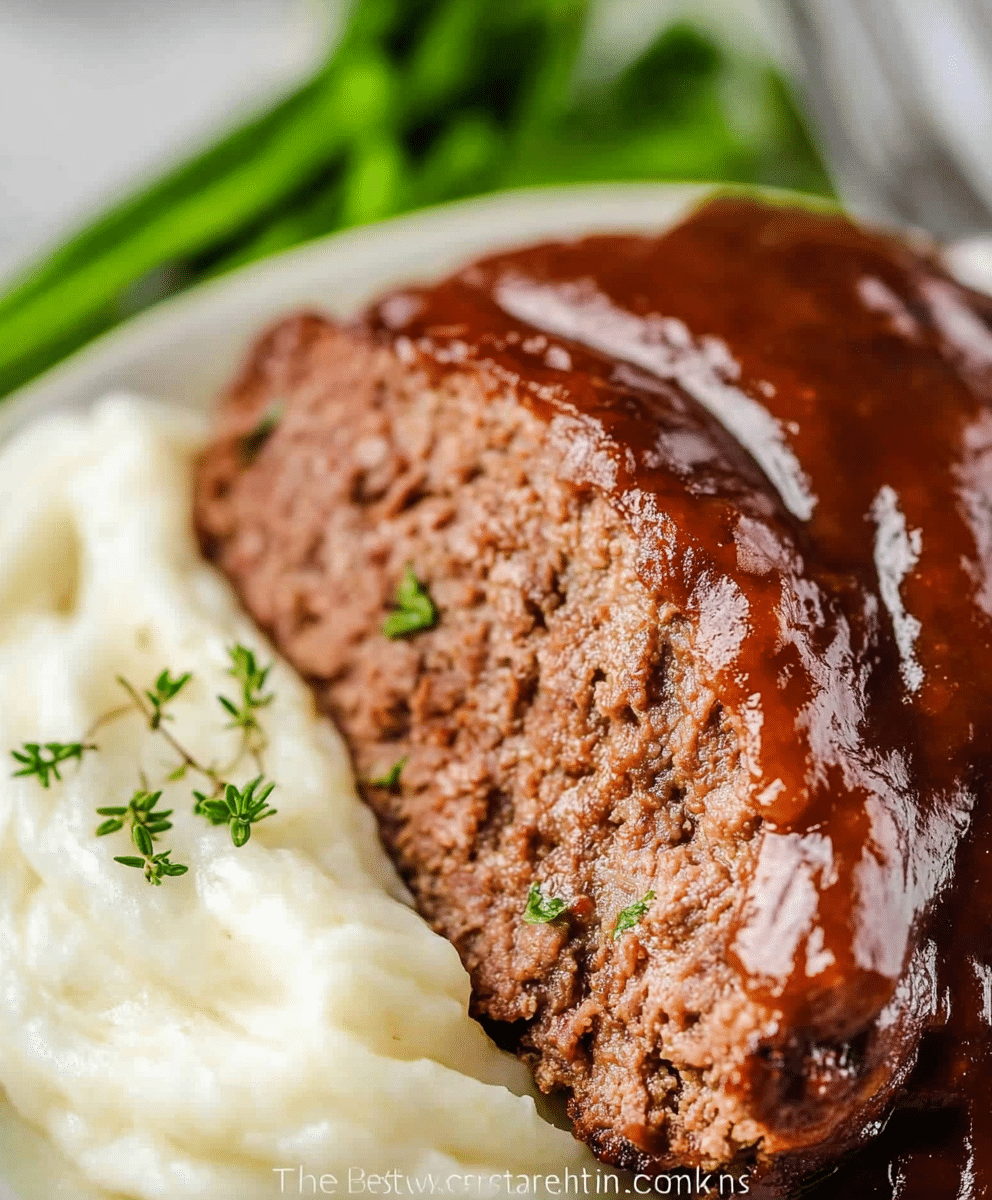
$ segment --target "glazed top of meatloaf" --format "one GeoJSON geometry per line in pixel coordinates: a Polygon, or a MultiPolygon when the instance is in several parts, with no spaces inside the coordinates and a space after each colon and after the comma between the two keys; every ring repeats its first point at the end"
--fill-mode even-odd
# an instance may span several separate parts
{"type": "Polygon", "coordinates": [[[445,365],[473,356],[525,389],[530,403],[571,446],[574,475],[612,496],[639,535],[641,577],[650,588],[663,562],[666,585],[707,634],[709,663],[724,693],[749,714],[746,754],[764,833],[751,891],[741,907],[733,954],[746,986],[792,1025],[843,1038],[911,990],[929,995],[932,1029],[913,1082],[920,1105],[960,1095],[963,1109],[953,1136],[919,1154],[910,1171],[905,1143],[881,1140],[892,1170],[938,1189],[967,1176],[984,1196],[992,1185],[992,1126],[987,1084],[992,1016],[992,807],[988,799],[992,705],[992,341],[987,303],[956,285],[907,245],[862,231],[841,219],[726,200],[711,205],[664,238],[599,237],[505,254],[474,265],[441,285],[394,294],[369,313],[368,324],[397,346],[445,365]],[[701,404],[754,460],[750,469],[724,469],[704,443],[595,393],[570,361],[583,345],[616,360],[614,376],[647,394],[671,380],[701,404]],[[688,504],[692,544],[665,541],[665,514],[688,504]]]}

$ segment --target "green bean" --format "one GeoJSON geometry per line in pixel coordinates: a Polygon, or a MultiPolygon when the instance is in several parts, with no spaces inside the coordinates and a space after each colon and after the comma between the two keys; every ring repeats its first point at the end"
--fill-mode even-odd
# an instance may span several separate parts
{"type": "Polygon", "coordinates": [[[793,102],[788,86],[782,76],[772,68],[764,68],[760,73],[759,94],[764,104],[766,120],[765,141],[757,166],[756,183],[829,197],[835,196],[825,167],[793,102]]]}
{"type": "Polygon", "coordinates": [[[403,149],[397,137],[384,133],[355,144],[343,181],[339,226],[346,227],[373,222],[391,215],[401,207],[401,196],[406,167],[403,149]]]}
{"type": "Polygon", "coordinates": [[[576,65],[586,32],[587,5],[584,0],[547,0],[542,29],[539,66],[527,84],[515,113],[518,143],[525,144],[534,132],[560,117],[567,109],[571,99],[576,65]]]}
{"type": "Polygon", "coordinates": [[[211,278],[275,253],[285,250],[339,227],[342,189],[340,179],[336,176],[313,195],[299,202],[242,242],[237,248],[215,258],[204,269],[204,278],[211,278]]]}
{"type": "Polygon", "coordinates": [[[494,185],[498,172],[506,167],[509,150],[507,139],[494,119],[484,111],[471,110],[456,115],[430,146],[419,167],[414,167],[408,188],[407,199],[410,207],[419,207],[485,191],[494,185]]]}
{"type": "Polygon", "coordinates": [[[656,129],[639,130],[624,142],[578,142],[556,139],[532,143],[528,156],[515,158],[507,171],[500,177],[499,186],[536,186],[567,182],[586,182],[717,179],[753,182],[755,175],[755,156],[747,145],[727,130],[714,131],[708,118],[696,118],[675,125],[665,124],[656,129]]]}
{"type": "Polygon", "coordinates": [[[73,329],[34,348],[18,363],[17,370],[0,372],[0,399],[10,391],[43,372],[57,362],[75,352],[91,340],[107,332],[120,323],[121,317],[118,306],[115,304],[90,314],[85,321],[76,325],[73,329]]]}
{"type": "MultiPolygon", "coordinates": [[[[406,208],[421,207],[485,190],[506,156],[506,143],[498,127],[486,113],[471,112],[459,115],[438,135],[421,164],[405,166],[405,178],[395,176],[384,184],[389,190],[400,188],[396,204],[375,206],[380,215],[406,208]]],[[[357,197],[351,200],[351,213],[342,213],[345,180],[335,177],[320,190],[300,202],[232,252],[211,263],[206,273],[209,278],[348,225],[361,223],[357,197]]],[[[361,168],[356,156],[351,184],[354,189],[376,188],[375,181],[361,181],[360,173],[371,174],[377,169],[387,174],[395,170],[397,147],[392,142],[376,167],[376,154],[370,152],[361,168]]],[[[362,215],[371,220],[371,205],[366,201],[362,215]]]]}
{"type": "MultiPolygon", "coordinates": [[[[401,193],[396,204],[375,206],[381,215],[407,208],[417,208],[485,190],[498,168],[503,167],[508,148],[499,128],[487,113],[471,112],[457,115],[433,142],[422,164],[405,167],[405,176],[385,181],[389,189],[399,186],[401,193]]],[[[313,195],[307,197],[232,252],[212,262],[206,272],[209,278],[345,226],[360,223],[357,198],[352,200],[351,214],[342,214],[344,181],[336,176],[313,195]]],[[[371,175],[377,169],[386,173],[395,168],[395,144],[391,145],[376,168],[376,154],[370,152],[361,170],[371,175]]],[[[359,182],[357,156],[352,187],[383,187],[373,181],[359,182]]],[[[364,209],[364,215],[371,220],[371,204],[364,209]]]]}
{"type": "Polygon", "coordinates": [[[484,19],[494,0],[449,0],[434,13],[434,19],[426,26],[406,65],[406,80],[404,90],[404,104],[408,118],[418,119],[436,112],[461,93],[485,71],[485,57],[484,19]]]}

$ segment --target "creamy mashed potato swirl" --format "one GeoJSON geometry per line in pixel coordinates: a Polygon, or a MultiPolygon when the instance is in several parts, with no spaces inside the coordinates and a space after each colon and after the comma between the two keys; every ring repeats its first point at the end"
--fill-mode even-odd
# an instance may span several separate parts
{"type": "MultiPolygon", "coordinates": [[[[0,1082],[15,1110],[45,1133],[99,1195],[250,1200],[297,1192],[296,1171],[335,1176],[344,1195],[349,1169],[444,1177],[453,1172],[557,1172],[592,1164],[582,1147],[538,1116],[524,1067],[498,1051],[466,1013],[470,985],[454,951],[411,911],[356,794],[343,744],[289,668],[277,660],[270,678],[276,699],[264,712],[266,774],[279,784],[271,799],[279,814],[256,826],[246,847],[234,849],[228,831],[191,814],[193,780],[165,783],[162,806],[175,809],[174,825],[157,843],[191,870],[154,888],[112,856],[133,853],[126,832],[96,839],[96,807],[127,803],[143,770],[154,787],[177,765],[176,755],[134,715],[100,729],[98,751],[64,767],[62,784],[0,776],[0,1082]]],[[[202,433],[198,418],[135,400],[114,397],[84,416],[65,416],[29,428],[0,453],[0,754],[29,741],[75,741],[97,716],[123,702],[117,673],[146,688],[164,666],[194,677],[174,703],[172,732],[204,761],[226,762],[238,746],[215,696],[235,693],[225,649],[238,640],[272,658],[220,577],[199,555],[190,527],[190,466],[202,433]]],[[[234,778],[241,783],[254,773],[246,762],[234,778]]]]}

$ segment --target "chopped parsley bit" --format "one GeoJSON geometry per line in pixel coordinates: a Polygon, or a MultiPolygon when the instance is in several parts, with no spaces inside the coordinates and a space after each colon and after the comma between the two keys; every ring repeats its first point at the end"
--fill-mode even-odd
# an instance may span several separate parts
{"type": "Polygon", "coordinates": [[[419,581],[411,566],[407,565],[396,592],[395,608],[385,619],[382,629],[387,638],[396,639],[424,630],[433,628],[437,623],[439,615],[437,609],[423,584],[419,581]]]}
{"type": "Polygon", "coordinates": [[[227,649],[232,665],[227,672],[241,684],[241,701],[240,706],[226,697],[218,696],[218,700],[232,719],[227,729],[241,729],[246,738],[253,732],[260,733],[260,727],[255,716],[255,710],[266,706],[274,699],[272,694],[262,695],[271,665],[259,668],[252,651],[239,643],[227,649]]]}
{"type": "Polygon", "coordinates": [[[44,788],[49,788],[51,775],[60,782],[62,778],[58,769],[59,765],[71,759],[81,760],[83,752],[97,749],[94,745],[79,742],[66,744],[53,742],[42,745],[35,743],[23,743],[21,751],[11,750],[11,755],[18,762],[24,764],[22,769],[14,772],[12,777],[29,776],[36,776],[44,788]],[[43,749],[47,751],[49,756],[45,757],[43,749]]]}
{"type": "Polygon", "coordinates": [[[240,450],[242,459],[245,465],[250,465],[258,456],[268,440],[283,418],[285,408],[281,402],[275,402],[263,414],[252,429],[240,439],[240,450]]]}
{"type": "Polygon", "coordinates": [[[523,916],[523,920],[528,923],[539,924],[552,922],[566,912],[569,906],[561,898],[552,898],[545,900],[542,896],[539,885],[531,883],[523,916]]]}
{"type": "Polygon", "coordinates": [[[637,926],[646,913],[651,903],[655,898],[654,891],[648,891],[641,900],[634,902],[619,912],[613,931],[613,939],[615,940],[622,934],[637,926]]]}
{"type": "Polygon", "coordinates": [[[175,679],[171,678],[168,667],[160,673],[155,682],[153,691],[146,690],[145,694],[152,707],[152,713],[148,724],[152,730],[158,729],[163,719],[172,720],[171,716],[163,712],[164,705],[175,697],[184,686],[188,683],[192,676],[187,672],[175,679]]]}
{"type": "Polygon", "coordinates": [[[233,784],[225,784],[223,798],[212,798],[200,792],[193,791],[197,801],[193,810],[194,814],[205,816],[213,825],[230,824],[232,843],[240,849],[250,838],[252,824],[276,814],[277,810],[268,807],[267,799],[274,789],[275,783],[269,783],[256,795],[256,789],[262,782],[262,776],[258,776],[240,790],[233,784]]]}
{"type": "Polygon", "coordinates": [[[163,876],[180,876],[188,872],[188,866],[182,864],[169,862],[170,850],[154,855],[141,857],[131,856],[115,856],[114,861],[126,866],[144,870],[145,878],[150,885],[161,886],[163,876]]]}
{"type": "Polygon", "coordinates": [[[367,780],[367,786],[388,790],[395,790],[399,785],[401,773],[409,760],[406,756],[396,762],[385,772],[380,776],[367,780]]]}

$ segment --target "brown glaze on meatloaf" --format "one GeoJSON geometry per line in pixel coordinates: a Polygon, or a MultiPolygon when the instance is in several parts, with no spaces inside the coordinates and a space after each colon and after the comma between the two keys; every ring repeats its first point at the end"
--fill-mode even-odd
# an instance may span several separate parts
{"type": "MultiPolygon", "coordinates": [[[[205,546],[344,731],[363,779],[406,759],[397,788],[366,788],[387,845],[427,919],[456,945],[471,975],[476,1014],[507,1024],[544,1090],[567,1089],[576,1132],[605,1160],[639,1170],[750,1165],[772,1190],[874,1135],[934,1029],[980,1038],[987,916],[954,935],[934,915],[974,849],[986,789],[992,655],[989,547],[992,336],[964,293],[907,249],[832,218],[737,203],[713,205],[664,238],[589,239],[490,259],[435,287],[389,296],[353,328],[303,315],[264,337],[226,400],[198,481],[197,515],[205,546]],[[381,627],[406,564],[412,564],[441,612],[437,627],[393,642],[381,627]],[[546,925],[522,920],[532,883],[569,906],[546,925]],[[257,453],[246,454],[244,437],[276,402],[285,415],[257,453]],[[655,896],[635,928],[614,937],[619,912],[651,891],[655,896]]],[[[912,1092],[931,1104],[967,1088],[972,1052],[912,1092]]],[[[989,1147],[988,1116],[971,1107],[964,1136],[979,1170],[989,1147]]]]}

